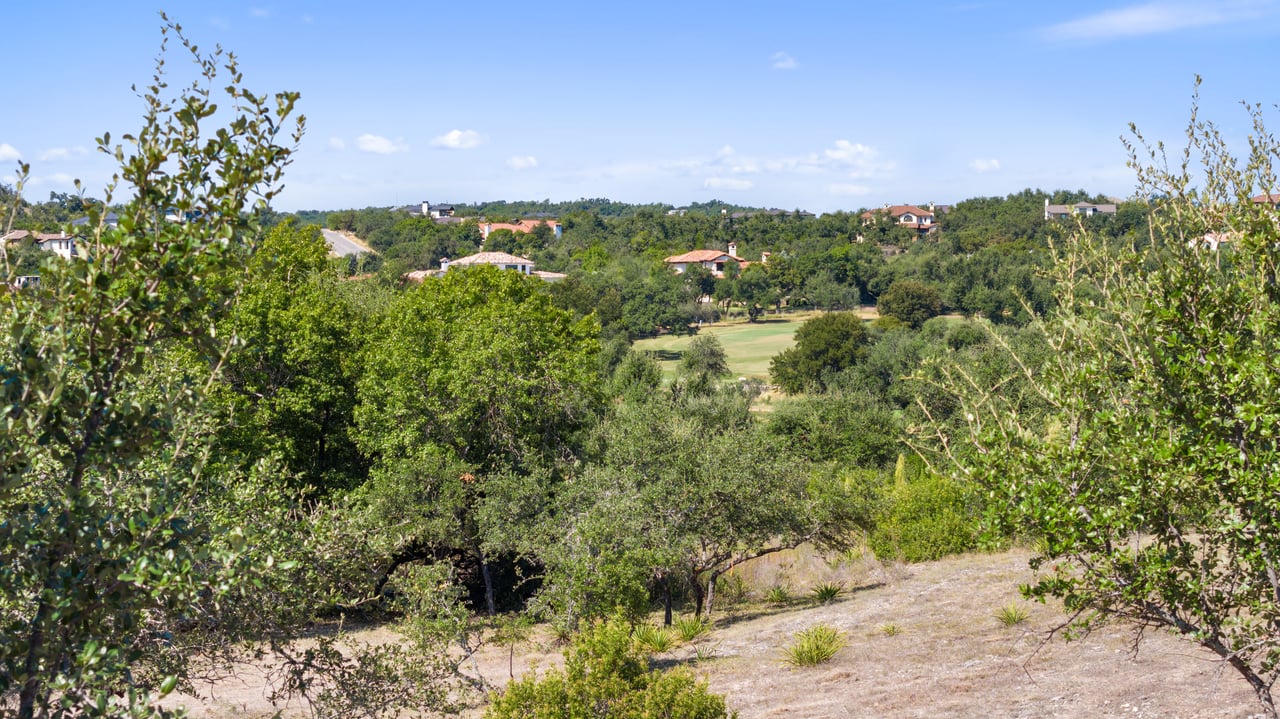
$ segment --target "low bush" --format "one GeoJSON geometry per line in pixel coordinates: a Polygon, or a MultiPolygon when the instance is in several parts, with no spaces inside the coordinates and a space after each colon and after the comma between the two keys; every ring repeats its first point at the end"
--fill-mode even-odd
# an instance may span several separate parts
{"type": "Polygon", "coordinates": [[[647,624],[642,624],[635,627],[633,631],[633,637],[640,646],[654,653],[664,653],[675,646],[675,641],[671,632],[666,629],[647,624]]]}
{"type": "Polygon", "coordinates": [[[900,472],[899,477],[888,490],[875,517],[875,526],[869,538],[870,547],[878,558],[915,562],[935,560],[944,556],[971,551],[979,545],[980,515],[976,498],[967,487],[949,478],[928,474],[905,479],[900,472]]]}
{"type": "Polygon", "coordinates": [[[1029,617],[1029,612],[1022,606],[1014,602],[1010,602],[1002,607],[996,612],[995,616],[1000,622],[1006,626],[1014,626],[1025,622],[1029,617]]]}
{"type": "Polygon", "coordinates": [[[683,719],[724,719],[737,716],[728,712],[723,697],[712,693],[688,671],[679,669],[662,672],[649,670],[646,658],[632,638],[625,619],[617,618],[592,626],[580,633],[566,654],[565,668],[551,670],[541,677],[530,675],[512,682],[494,697],[485,714],[486,719],[605,719],[650,719],[656,717],[679,717],[683,719]]]}
{"type": "Polygon", "coordinates": [[[813,588],[811,592],[814,600],[820,604],[825,604],[835,600],[843,593],[844,587],[842,583],[829,582],[825,582],[813,588]]]}
{"type": "Polygon", "coordinates": [[[845,646],[845,637],[842,633],[827,625],[820,624],[797,633],[794,644],[784,649],[784,660],[793,666],[801,667],[818,665],[831,660],[839,650],[845,646]]]}
{"type": "Polygon", "coordinates": [[[695,617],[682,617],[675,620],[674,624],[677,633],[683,641],[688,642],[710,631],[710,626],[708,622],[701,617],[693,616],[695,617]]]}

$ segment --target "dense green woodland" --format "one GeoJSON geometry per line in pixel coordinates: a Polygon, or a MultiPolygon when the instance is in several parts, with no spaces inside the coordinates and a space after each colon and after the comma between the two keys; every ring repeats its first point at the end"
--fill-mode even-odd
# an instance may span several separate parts
{"type": "MultiPolygon", "coordinates": [[[[2,290],[0,473],[0,700],[20,717],[172,715],[159,698],[269,655],[278,697],[301,696],[325,716],[382,716],[406,707],[441,714],[478,695],[458,667],[478,642],[519,635],[520,616],[537,618],[576,638],[563,671],[516,683],[489,706],[493,718],[580,707],[579,716],[726,716],[725,702],[684,673],[653,672],[629,634],[653,610],[716,616],[717,591],[744,562],[805,544],[830,553],[870,546],[878,556],[917,560],[1019,540],[1037,541],[1050,574],[1027,593],[1061,598],[1084,626],[1105,616],[1178,631],[1218,653],[1253,686],[1267,711],[1280,653],[1275,449],[1276,211],[1248,202],[1252,188],[1275,186],[1269,145],[1243,169],[1216,173],[1204,195],[1180,178],[1140,169],[1141,197],[1160,197],[1167,214],[1137,201],[1080,224],[1042,221],[1043,204],[1089,199],[1084,192],[1035,193],[961,201],[923,239],[883,219],[865,226],[858,213],[733,215],[711,202],[678,214],[608,202],[492,204],[468,208],[493,219],[556,213],[565,233],[493,234],[485,247],[523,254],[568,277],[558,284],[482,266],[407,285],[402,275],[478,249],[476,223],[442,225],[384,208],[331,212],[323,220],[368,239],[378,255],[332,261],[312,214],[289,218],[268,209],[304,128],[290,93],[267,97],[244,91],[233,57],[201,54],[172,24],[164,32],[193,62],[194,81],[170,82],[162,63],[145,95],[144,127],[119,145],[100,137],[100,149],[116,158],[128,197],[23,199],[16,188],[2,188],[13,227],[53,229],[86,212],[85,257],[68,263],[19,244],[4,253],[6,275],[40,274],[39,286],[2,290]],[[730,380],[724,350],[711,335],[694,339],[673,382],[630,341],[657,333],[697,333],[700,323],[731,315],[757,321],[796,308],[821,310],[772,363],[772,381],[788,395],[769,414],[752,411],[761,385],[730,380]],[[663,256],[735,242],[751,264],[722,278],[667,270],[663,256]],[[366,647],[341,632],[346,617],[393,624],[405,641],[366,647]],[[202,126],[223,92],[237,111],[227,130],[202,126]],[[1219,255],[1200,252],[1198,238],[1225,227],[1236,243],[1219,255]],[[847,310],[876,303],[881,317],[869,324],[847,310]],[[295,642],[317,620],[338,628],[295,642]],[[164,221],[168,207],[199,220],[164,221]]],[[[1224,168],[1236,168],[1211,131],[1192,124],[1191,140],[1224,168]]]]}

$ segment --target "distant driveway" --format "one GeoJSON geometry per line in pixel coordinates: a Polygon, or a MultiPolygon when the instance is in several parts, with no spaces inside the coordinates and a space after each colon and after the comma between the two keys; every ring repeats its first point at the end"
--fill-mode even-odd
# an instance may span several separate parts
{"type": "Polygon", "coordinates": [[[369,247],[360,242],[356,239],[347,237],[347,236],[337,231],[326,229],[322,229],[322,233],[330,247],[332,254],[339,256],[347,256],[371,251],[369,247]]]}

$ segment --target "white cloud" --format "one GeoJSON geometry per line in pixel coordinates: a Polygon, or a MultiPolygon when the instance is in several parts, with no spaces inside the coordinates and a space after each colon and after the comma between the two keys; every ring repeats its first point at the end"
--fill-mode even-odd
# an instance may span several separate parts
{"type": "Polygon", "coordinates": [[[732,178],[711,177],[704,180],[704,187],[708,189],[743,190],[751,189],[754,185],[751,181],[732,178]]]}
{"type": "Polygon", "coordinates": [[[22,159],[22,155],[18,150],[8,143],[0,143],[0,161],[13,161],[22,159]]]}
{"type": "Polygon", "coordinates": [[[342,138],[334,136],[336,137],[330,137],[328,141],[328,145],[331,149],[338,150],[343,150],[347,147],[345,142],[342,138]]]}
{"type": "Polygon", "coordinates": [[[250,10],[250,16],[257,18],[266,18],[271,15],[271,11],[268,8],[256,7],[250,10]]]}
{"type": "Polygon", "coordinates": [[[75,178],[71,175],[66,173],[53,173],[55,174],[44,176],[33,176],[28,179],[28,184],[33,186],[48,185],[74,185],[75,178]]]}
{"type": "Polygon", "coordinates": [[[832,184],[827,187],[828,194],[840,196],[861,196],[870,194],[871,188],[863,185],[853,184],[832,184]]]}
{"type": "Polygon", "coordinates": [[[66,148],[52,148],[43,152],[40,156],[40,161],[56,161],[67,160],[74,156],[81,157],[87,154],[87,149],[81,146],[66,148]]]}
{"type": "Polygon", "coordinates": [[[359,136],[356,141],[356,145],[359,150],[376,154],[386,155],[407,152],[410,147],[400,139],[393,141],[384,137],[366,133],[359,136]]]}
{"type": "Polygon", "coordinates": [[[506,164],[513,170],[523,170],[535,168],[538,163],[536,157],[532,156],[516,156],[508,159],[506,164]]]}
{"type": "Polygon", "coordinates": [[[1230,0],[1190,2],[1182,1],[1157,0],[1149,3],[1104,11],[1045,28],[1043,33],[1051,39],[1066,40],[1100,40],[1165,33],[1184,29],[1251,20],[1265,14],[1270,0],[1230,0]]]}
{"type": "Polygon", "coordinates": [[[726,144],[716,153],[717,157],[725,158],[734,155],[736,151],[731,145],[726,144]]]}
{"type": "Polygon", "coordinates": [[[892,164],[881,161],[878,156],[878,151],[869,146],[841,139],[836,141],[834,147],[824,151],[823,156],[830,164],[843,170],[848,170],[849,176],[853,178],[864,178],[874,176],[892,168],[892,164]]]}
{"type": "Polygon", "coordinates": [[[983,174],[1000,171],[1001,165],[998,159],[990,158],[978,158],[969,163],[969,167],[976,173],[983,174]]]}
{"type": "Polygon", "coordinates": [[[471,149],[480,145],[484,139],[479,133],[473,130],[460,130],[456,129],[432,139],[431,145],[448,149],[471,149]]]}
{"type": "Polygon", "coordinates": [[[788,53],[783,51],[779,51],[772,56],[773,64],[773,68],[781,70],[793,70],[798,68],[799,64],[795,58],[788,53]]]}

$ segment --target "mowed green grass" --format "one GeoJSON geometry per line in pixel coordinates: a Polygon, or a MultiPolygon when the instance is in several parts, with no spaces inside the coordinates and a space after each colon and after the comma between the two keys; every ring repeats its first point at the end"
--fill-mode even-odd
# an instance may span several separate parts
{"type": "MultiPolygon", "coordinates": [[[[703,326],[700,334],[717,336],[724,348],[733,377],[768,379],[770,362],[773,357],[794,344],[794,334],[801,324],[816,313],[802,313],[777,318],[768,317],[763,321],[752,324],[744,321],[724,322],[703,326]]],[[[669,381],[674,377],[683,353],[693,339],[689,336],[667,336],[637,340],[633,346],[638,351],[647,351],[654,354],[662,368],[665,380],[669,381]]]]}

